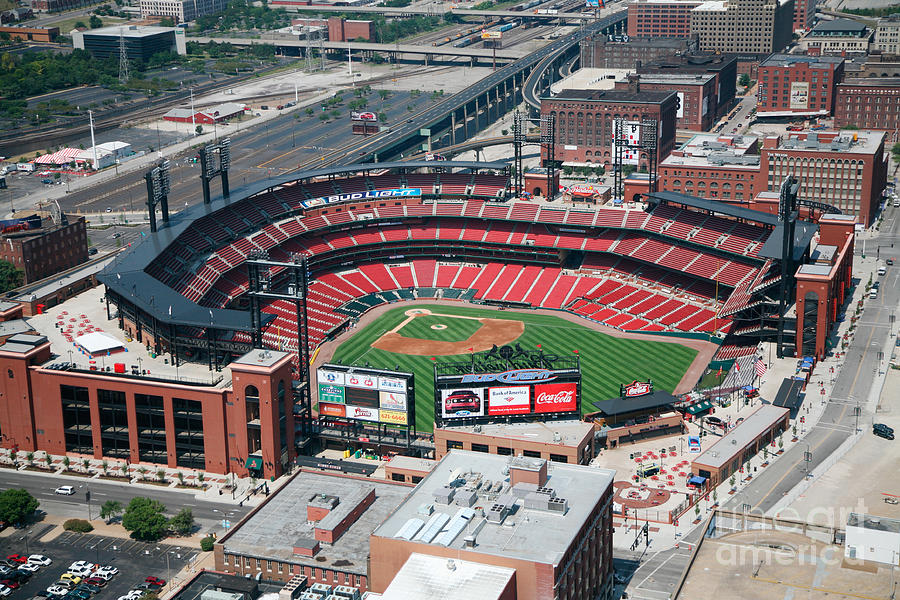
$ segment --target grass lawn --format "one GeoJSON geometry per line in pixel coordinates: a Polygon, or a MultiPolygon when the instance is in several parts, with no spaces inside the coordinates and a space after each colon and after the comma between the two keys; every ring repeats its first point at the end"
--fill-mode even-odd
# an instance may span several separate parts
{"type": "Polygon", "coordinates": [[[431,315],[419,316],[399,330],[399,334],[405,337],[441,341],[454,342],[468,340],[482,325],[480,321],[469,319],[460,319],[431,315]],[[445,326],[447,329],[433,329],[432,326],[445,326]]]}
{"type": "MultiPolygon", "coordinates": [[[[657,388],[672,391],[694,359],[698,351],[677,344],[616,338],[556,317],[525,312],[495,311],[466,306],[416,305],[439,313],[524,321],[526,330],[517,341],[525,348],[534,348],[541,343],[544,353],[570,355],[577,349],[581,360],[582,378],[582,412],[592,412],[589,402],[605,400],[618,396],[620,383],[651,379],[657,388]]],[[[433,363],[428,356],[412,356],[373,349],[370,344],[405,320],[408,305],[389,311],[339,346],[333,358],[347,364],[369,364],[373,367],[408,371],[415,374],[416,429],[430,432],[433,428],[434,393],[433,388],[433,363]]],[[[421,333],[430,339],[453,340],[465,339],[469,336],[458,329],[432,330],[429,324],[421,333]]],[[[435,357],[438,362],[456,362],[469,355],[435,357]]],[[[449,325],[465,321],[443,319],[442,323],[449,325]]],[[[419,328],[420,316],[413,323],[419,328]]],[[[401,333],[413,337],[405,329],[401,333]]]]}

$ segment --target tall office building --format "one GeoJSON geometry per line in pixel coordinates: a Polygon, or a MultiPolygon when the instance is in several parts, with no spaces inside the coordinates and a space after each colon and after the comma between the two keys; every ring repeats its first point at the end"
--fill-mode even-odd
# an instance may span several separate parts
{"type": "Polygon", "coordinates": [[[790,43],[792,34],[794,7],[794,0],[710,0],[691,10],[691,33],[699,35],[700,49],[706,51],[717,51],[729,53],[765,53],[778,52],[790,43]]]}

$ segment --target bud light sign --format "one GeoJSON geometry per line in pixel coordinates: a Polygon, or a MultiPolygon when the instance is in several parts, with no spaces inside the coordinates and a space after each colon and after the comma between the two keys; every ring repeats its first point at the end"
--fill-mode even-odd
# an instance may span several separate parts
{"type": "Polygon", "coordinates": [[[496,381],[503,383],[538,383],[555,380],[556,376],[550,371],[545,369],[518,369],[506,371],[501,373],[475,374],[467,374],[462,377],[461,383],[490,383],[496,381]]]}
{"type": "Polygon", "coordinates": [[[553,384],[536,385],[534,393],[536,413],[568,412],[577,410],[577,392],[575,383],[559,383],[553,384]]]}

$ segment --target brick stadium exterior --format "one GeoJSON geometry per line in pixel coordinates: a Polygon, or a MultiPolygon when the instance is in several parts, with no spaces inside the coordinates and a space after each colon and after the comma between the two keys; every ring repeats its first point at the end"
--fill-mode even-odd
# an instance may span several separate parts
{"type": "MultiPolygon", "coordinates": [[[[292,454],[292,436],[279,434],[279,407],[293,399],[277,392],[291,367],[279,351],[262,358],[253,354],[245,262],[251,251],[265,251],[275,261],[304,256],[312,277],[307,296],[310,349],[340,332],[368,308],[393,300],[441,297],[563,310],[623,331],[705,334],[712,339],[759,331],[758,325],[741,320],[743,312],[760,303],[755,290],[771,289],[780,263],[760,254],[776,222],[764,213],[741,213],[742,220],[692,211],[690,197],[656,195],[645,210],[567,208],[557,203],[504,202],[508,178],[505,163],[441,163],[442,173],[426,172],[434,163],[379,163],[377,175],[368,164],[303,173],[262,182],[231,197],[183,211],[166,227],[148,237],[100,275],[109,302],[117,307],[119,328],[155,353],[185,356],[216,369],[231,363],[232,386],[211,388],[174,382],[47,367],[52,352],[48,344],[0,346],[0,365],[14,373],[16,403],[0,417],[4,447],[106,457],[142,461],[134,406],[158,398],[167,433],[158,442],[161,462],[180,467],[178,456],[190,450],[169,426],[180,421],[187,436],[200,432],[191,468],[245,474],[248,465],[238,463],[257,448],[249,447],[249,402],[261,407],[259,447],[262,475],[279,475],[292,454]],[[120,409],[125,435],[115,441],[100,430],[101,402],[120,409]],[[83,419],[70,428],[61,409],[64,399],[83,419]],[[225,440],[235,436],[239,447],[229,448],[225,440]]],[[[289,311],[275,301],[264,307],[263,345],[296,351],[297,340],[284,335],[295,326],[289,311]]],[[[851,273],[846,265],[834,265],[833,274],[815,273],[830,310],[819,313],[817,326],[826,332],[834,320],[835,298],[842,300],[851,273]]],[[[824,337],[797,330],[797,353],[824,355],[824,337]]],[[[829,238],[836,245],[852,244],[852,222],[834,225],[829,238]]]]}

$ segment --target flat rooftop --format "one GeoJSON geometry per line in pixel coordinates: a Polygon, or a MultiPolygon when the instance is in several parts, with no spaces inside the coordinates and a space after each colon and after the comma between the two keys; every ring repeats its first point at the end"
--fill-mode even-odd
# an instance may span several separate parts
{"type": "MultiPolygon", "coordinates": [[[[279,489],[250,517],[232,530],[224,542],[225,552],[323,568],[332,568],[351,573],[366,574],[369,554],[369,536],[404,499],[410,491],[410,487],[374,480],[367,480],[301,471],[279,489]],[[333,544],[322,544],[315,556],[309,557],[293,554],[297,540],[315,539],[315,524],[307,521],[307,506],[314,497],[324,495],[337,498],[341,501],[331,513],[337,514],[343,503],[348,508],[371,490],[375,490],[375,499],[333,544]]],[[[332,517],[330,513],[320,523],[332,517]]]]}
{"type": "Polygon", "coordinates": [[[795,64],[806,63],[812,68],[829,68],[834,67],[845,61],[842,57],[826,56],[815,56],[784,54],[773,54],[761,63],[759,67],[788,67],[795,64]]]}
{"type": "Polygon", "coordinates": [[[565,446],[576,446],[593,431],[593,424],[576,419],[566,419],[541,422],[517,422],[443,427],[442,430],[451,432],[455,431],[486,436],[505,438],[542,443],[555,443],[565,446]]]}
{"type": "Polygon", "coordinates": [[[824,543],[813,538],[788,531],[772,528],[764,530],[755,529],[726,534],[716,539],[704,538],[686,575],[684,585],[674,600],[713,600],[737,598],[759,600],[817,600],[886,599],[890,596],[891,580],[891,566],[872,562],[864,563],[845,558],[843,547],[824,543]]]}
{"type": "Polygon", "coordinates": [[[236,364],[269,367],[274,365],[290,354],[280,351],[264,349],[254,349],[232,362],[236,364]]]}
{"type": "Polygon", "coordinates": [[[752,413],[739,425],[733,428],[705,451],[692,461],[697,464],[714,468],[719,468],[731,461],[734,455],[739,453],[762,433],[789,413],[788,409],[774,406],[770,404],[763,404],[752,413]]]}
{"type": "Polygon", "coordinates": [[[615,90],[567,89],[562,91],[558,95],[545,98],[553,100],[573,100],[597,102],[629,103],[642,102],[640,103],[660,104],[676,92],[672,91],[642,90],[637,92],[629,90],[615,90]]]}
{"type": "Polygon", "coordinates": [[[129,340],[118,326],[117,312],[114,305],[110,305],[111,319],[107,318],[103,286],[99,285],[46,310],[44,314],[27,318],[28,324],[51,342],[51,350],[55,355],[46,365],[72,361],[77,368],[87,370],[92,366],[99,367],[112,366],[115,362],[125,363],[127,373],[131,372],[132,366],[148,371],[148,377],[176,380],[192,383],[221,381],[215,385],[226,386],[231,383],[231,370],[225,366],[221,372],[211,372],[205,363],[181,362],[178,367],[173,365],[169,354],[159,354],[152,356],[143,343],[133,339],[129,340]],[[96,358],[94,366],[89,363],[91,359],[77,352],[56,325],[61,320],[67,326],[72,324],[74,337],[89,326],[121,342],[126,351],[107,357],[96,358]]]}
{"type": "Polygon", "coordinates": [[[847,527],[860,527],[865,529],[895,533],[900,533],[900,520],[891,518],[879,517],[874,515],[855,513],[850,513],[847,520],[847,527]]]}
{"type": "MultiPolygon", "coordinates": [[[[448,518],[442,533],[431,539],[430,545],[460,550],[465,547],[465,538],[478,528],[475,547],[466,551],[558,565],[613,481],[615,470],[551,462],[547,463],[548,480],[545,487],[553,489],[556,499],[565,499],[567,508],[564,512],[526,508],[526,499],[545,495],[531,492],[523,500],[523,483],[511,489],[509,479],[509,467],[514,458],[452,449],[375,531],[373,535],[390,538],[420,535],[430,529],[429,524],[440,514],[448,518]],[[467,506],[483,507],[504,506],[510,510],[492,518],[488,510],[483,518],[478,510],[467,506]],[[448,483],[456,494],[453,505],[440,504],[435,499],[446,495],[448,483]],[[467,495],[473,503],[460,506],[459,499],[467,495]],[[465,514],[470,511],[466,525],[455,517],[465,514]],[[455,521],[460,529],[451,529],[455,521]]],[[[424,540],[413,538],[413,543],[427,544],[424,540]]]]}
{"type": "Polygon", "coordinates": [[[622,82],[627,81],[627,76],[634,71],[629,69],[586,68],[582,68],[552,84],[551,89],[555,94],[563,90],[573,89],[580,90],[610,90],[614,88],[616,82],[622,82]]]}
{"type": "Polygon", "coordinates": [[[430,472],[438,462],[433,460],[403,455],[398,455],[392,456],[385,466],[393,468],[424,472],[430,472]]]}
{"type": "Polygon", "coordinates": [[[661,165],[682,165],[712,167],[724,167],[738,169],[757,170],[761,159],[755,150],[758,146],[758,137],[750,135],[731,135],[699,134],[694,136],[678,149],[663,160],[661,165]]]}
{"type": "Polygon", "coordinates": [[[471,600],[476,598],[480,600],[494,600],[500,597],[508,587],[515,588],[515,569],[429,555],[412,553],[382,594],[370,594],[367,598],[379,598],[383,600],[471,600]]]}
{"type": "Polygon", "coordinates": [[[887,133],[867,130],[849,132],[845,131],[835,132],[812,132],[801,134],[794,133],[782,138],[777,150],[787,150],[818,152],[834,152],[858,154],[870,154],[875,153],[887,133]],[[834,134],[838,135],[830,141],[825,141],[834,134]],[[822,134],[832,134],[822,138],[822,134]]]}
{"type": "Polygon", "coordinates": [[[175,32],[175,28],[152,26],[130,25],[124,26],[113,26],[87,30],[83,32],[86,35],[113,36],[117,38],[121,36],[128,37],[145,37],[162,34],[175,32]]]}

